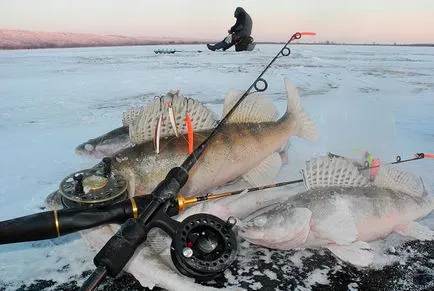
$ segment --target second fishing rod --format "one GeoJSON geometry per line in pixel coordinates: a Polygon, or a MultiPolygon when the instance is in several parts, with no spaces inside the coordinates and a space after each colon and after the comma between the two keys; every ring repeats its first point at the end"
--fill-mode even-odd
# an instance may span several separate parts
{"type": "MultiPolygon", "coordinates": [[[[152,197],[148,195],[138,196],[102,207],[72,207],[65,209],[44,212],[8,220],[0,222],[0,244],[15,243],[19,242],[40,240],[53,238],[98,226],[113,223],[121,224],[130,218],[137,219],[151,201],[152,197]]],[[[174,216],[182,212],[188,207],[204,201],[217,199],[225,197],[247,193],[294,184],[303,183],[303,179],[292,180],[255,187],[220,193],[209,193],[205,195],[186,197],[178,194],[176,198],[176,202],[167,209],[168,216],[174,216]]],[[[434,158],[434,155],[423,153],[416,153],[413,158],[403,159],[398,155],[395,161],[383,165],[405,163],[420,160],[426,158],[434,158]]],[[[360,162],[365,165],[358,170],[367,170],[376,168],[379,166],[370,166],[360,162]]],[[[328,157],[343,157],[329,152],[328,157]]],[[[63,203],[67,208],[69,203],[63,203]]]]}

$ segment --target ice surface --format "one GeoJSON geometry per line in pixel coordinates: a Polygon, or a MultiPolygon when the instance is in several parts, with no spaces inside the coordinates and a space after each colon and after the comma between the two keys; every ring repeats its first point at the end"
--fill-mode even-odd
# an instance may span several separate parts
{"type": "MultiPolygon", "coordinates": [[[[153,50],[162,46],[59,49],[0,51],[0,151],[2,155],[0,182],[0,221],[41,211],[45,197],[57,188],[61,180],[71,173],[95,164],[95,160],[85,159],[76,155],[73,150],[80,143],[121,125],[123,111],[134,105],[144,105],[156,95],[164,94],[172,89],[180,89],[186,96],[200,99],[220,116],[225,94],[231,88],[246,89],[280,49],[281,45],[257,45],[254,51],[245,53],[197,51],[206,47],[186,45],[169,47],[184,51],[169,55],[155,55],[153,50]]],[[[317,122],[320,138],[315,145],[297,138],[290,139],[289,162],[278,177],[280,181],[299,179],[304,161],[316,155],[330,151],[338,154],[358,158],[367,149],[385,162],[393,161],[398,154],[408,159],[416,152],[430,152],[434,143],[434,52],[432,48],[363,46],[315,46],[293,45],[291,56],[279,59],[264,76],[270,87],[266,92],[283,114],[287,106],[283,78],[288,77],[299,87],[303,107],[317,122]]],[[[54,280],[60,284],[74,280],[80,285],[84,279],[78,276],[84,271],[93,269],[92,260],[95,252],[89,250],[77,234],[53,240],[0,246],[0,289],[14,290],[23,284],[27,285],[37,280],[54,280]]],[[[312,260],[313,253],[306,251],[285,252],[281,255],[271,250],[259,249],[259,253],[252,257],[249,244],[243,243],[238,266],[240,274],[226,273],[227,285],[254,289],[266,288],[265,283],[256,281],[257,275],[248,275],[248,269],[259,268],[257,262],[268,268],[264,276],[285,282],[286,286],[274,285],[277,289],[294,288],[305,291],[316,284],[327,285],[336,272],[342,272],[342,268],[322,267],[320,262],[314,272],[306,273],[305,265],[312,260]],[[285,274],[307,273],[302,281],[283,281],[276,268],[285,274]]],[[[423,177],[430,188],[434,190],[434,161],[426,159],[401,165],[405,169],[423,177]]],[[[376,266],[381,269],[384,264],[398,261],[405,264],[407,258],[394,254],[383,255],[390,246],[403,244],[400,236],[394,236],[382,242],[376,266]]],[[[422,222],[434,229],[434,219],[432,214],[422,222]]],[[[346,288],[357,290],[361,285],[350,281],[345,283],[346,288]]],[[[404,277],[397,285],[406,287],[410,282],[404,277]]],[[[422,258],[417,252],[409,251],[407,257],[422,258]]],[[[321,252],[315,252],[316,257],[323,256],[321,252]]],[[[345,267],[345,272],[353,271],[345,267]]]]}

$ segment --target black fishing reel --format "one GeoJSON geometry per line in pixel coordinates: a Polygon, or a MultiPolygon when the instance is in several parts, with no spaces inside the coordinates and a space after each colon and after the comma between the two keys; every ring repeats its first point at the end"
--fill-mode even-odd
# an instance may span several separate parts
{"type": "MultiPolygon", "coordinates": [[[[172,238],[171,249],[171,256],[173,264],[180,273],[186,276],[194,278],[199,281],[211,280],[219,276],[235,261],[237,253],[237,243],[236,236],[232,229],[237,220],[231,216],[226,222],[215,216],[208,214],[195,214],[180,222],[170,218],[178,213],[189,202],[184,197],[180,206],[179,201],[172,201],[158,211],[149,224],[149,229],[156,227],[162,229],[172,238]]],[[[63,179],[57,192],[57,198],[65,208],[74,209],[94,209],[115,206],[117,202],[128,200],[127,183],[123,177],[112,172],[110,158],[104,158],[101,163],[90,169],[82,170],[69,175],[63,179]]],[[[130,209],[130,202],[126,201],[127,209],[123,211],[138,215],[147,208],[146,205],[152,201],[151,194],[146,197],[135,197],[136,210],[130,209]]]]}
{"type": "Polygon", "coordinates": [[[214,279],[219,276],[235,261],[237,254],[237,242],[236,237],[232,229],[236,223],[236,219],[231,217],[225,222],[218,217],[208,214],[196,214],[187,218],[179,225],[176,233],[171,245],[171,257],[175,266],[183,275],[194,278],[199,281],[205,281],[214,279]]]}
{"type": "MultiPolygon", "coordinates": [[[[171,218],[189,204],[189,199],[181,197],[174,200],[170,200],[154,214],[147,227],[147,231],[155,227],[159,228],[166,232],[172,239],[170,251],[173,264],[180,273],[186,276],[194,278],[198,281],[205,281],[213,279],[219,276],[235,261],[237,254],[237,243],[236,236],[232,229],[237,220],[231,216],[226,222],[215,216],[208,214],[197,214],[187,217],[184,221],[179,222],[171,218]]],[[[67,229],[66,222],[81,221],[78,213],[85,212],[86,222],[91,216],[94,221],[113,216],[113,222],[130,217],[137,219],[140,214],[147,211],[147,207],[154,199],[152,195],[138,196],[128,200],[127,183],[123,177],[111,171],[111,158],[104,158],[101,163],[92,168],[83,170],[70,174],[62,180],[59,188],[50,199],[54,205],[62,205],[70,211],[76,209],[75,220],[60,211],[56,217],[56,230],[58,234],[63,232],[67,229]],[[98,218],[100,213],[102,218],[98,218]]],[[[110,261],[113,266],[117,266],[116,259],[111,258],[110,251],[101,255],[103,261],[110,261]]]]}

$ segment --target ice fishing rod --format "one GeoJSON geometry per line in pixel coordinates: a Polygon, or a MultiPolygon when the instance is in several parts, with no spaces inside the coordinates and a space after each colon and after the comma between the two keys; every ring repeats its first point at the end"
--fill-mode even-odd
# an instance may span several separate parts
{"type": "MultiPolygon", "coordinates": [[[[404,160],[403,161],[401,155],[397,155],[395,161],[384,164],[379,163],[374,165],[372,165],[367,161],[363,162],[363,167],[359,168],[359,170],[366,170],[378,168],[385,165],[399,164],[418,160],[426,158],[434,158],[434,154],[416,153],[415,153],[413,158],[409,158],[404,160]]],[[[345,157],[335,154],[331,153],[327,153],[329,157],[339,157],[343,158],[345,157]]]]}
{"type": "MultiPolygon", "coordinates": [[[[393,162],[388,163],[385,165],[395,164],[399,164],[422,159],[430,157],[432,155],[421,153],[415,153],[414,156],[414,158],[410,158],[408,159],[402,160],[401,156],[399,155],[396,156],[396,160],[393,162]]],[[[377,165],[375,166],[370,166],[369,168],[379,167],[382,165],[377,165]]]]}
{"type": "MultiPolygon", "coordinates": [[[[114,223],[121,224],[125,222],[128,218],[137,218],[144,210],[151,200],[151,195],[145,195],[135,197],[103,207],[95,208],[69,208],[60,210],[48,211],[8,220],[0,222],[0,244],[16,243],[20,242],[41,240],[54,238],[75,232],[106,224],[114,223]]],[[[171,217],[178,214],[187,208],[203,201],[213,200],[246,192],[250,192],[297,183],[302,181],[293,181],[285,182],[224,193],[209,194],[202,196],[185,197],[179,194],[177,198],[178,204],[169,207],[167,214],[171,217]]]]}
{"type": "MultiPolygon", "coordinates": [[[[213,256],[204,255],[200,248],[195,250],[190,247],[192,243],[188,234],[195,233],[190,229],[200,229],[208,225],[209,219],[199,220],[197,225],[194,220],[176,225],[167,216],[167,210],[176,200],[177,195],[188,179],[189,172],[203,153],[213,138],[254,87],[259,92],[265,91],[269,85],[262,77],[279,56],[287,56],[291,53],[287,45],[294,40],[300,39],[304,35],[314,35],[314,33],[302,33],[298,32],[293,35],[252,84],[206,139],[192,152],[180,166],[171,169],[164,180],[151,192],[152,199],[142,214],[136,219],[128,219],[114,236],[107,242],[94,259],[94,263],[97,267],[90,277],[83,284],[81,290],[94,290],[107,275],[116,277],[128,262],[137,248],[146,238],[147,234],[152,227],[158,226],[171,235],[178,235],[181,239],[172,241],[171,250],[172,258],[177,269],[185,275],[198,278],[217,272],[213,265],[225,260],[224,267],[229,267],[235,260],[236,252],[232,245],[237,241],[229,242],[225,241],[227,234],[234,234],[229,228],[236,222],[228,223],[228,227],[219,228],[219,233],[211,235],[217,238],[217,234],[227,233],[222,237],[223,245],[228,245],[232,252],[228,253],[216,252],[212,248],[213,256]],[[261,82],[264,87],[257,87],[261,82]],[[158,221],[162,222],[157,225],[153,224],[158,221]]],[[[220,273],[225,268],[219,268],[220,273]]]]}
{"type": "MultiPolygon", "coordinates": [[[[305,179],[296,179],[298,180],[293,180],[271,184],[250,188],[233,191],[224,192],[222,193],[206,194],[206,195],[187,198],[189,203],[193,203],[216,199],[226,197],[258,191],[272,188],[276,188],[293,184],[303,183],[305,179]]],[[[419,160],[425,158],[434,158],[434,154],[415,153],[414,158],[402,160],[399,154],[396,158],[396,161],[385,164],[385,165],[405,163],[407,162],[419,160]]],[[[327,153],[330,158],[337,157],[346,158],[332,153],[327,153]]],[[[370,166],[361,168],[358,170],[373,169],[371,168],[381,167],[380,166],[370,166]]]]}
{"type": "MultiPolygon", "coordinates": [[[[49,239],[58,237],[75,232],[106,224],[116,223],[121,224],[130,218],[138,218],[153,198],[149,195],[138,196],[103,207],[80,207],[76,207],[44,212],[12,219],[0,222],[0,244],[4,244],[49,239]]],[[[289,185],[303,182],[303,179],[283,182],[222,193],[209,193],[205,195],[189,197],[185,197],[179,194],[177,197],[177,203],[168,208],[167,215],[171,217],[180,213],[189,207],[205,201],[212,200],[244,193],[257,191],[289,185]]]]}
{"type": "Polygon", "coordinates": [[[180,167],[188,171],[193,167],[197,160],[203,153],[206,148],[213,138],[223,126],[232,115],[238,107],[250,93],[253,88],[258,92],[264,92],[268,87],[268,83],[262,77],[274,62],[280,57],[290,56],[290,50],[287,46],[294,40],[298,40],[304,35],[316,35],[312,32],[297,32],[291,36],[291,37],[282,48],[270,62],[250,86],[243,94],[240,98],[231,109],[219,123],[217,126],[203,142],[197,147],[195,149],[192,154],[190,154],[180,167]],[[261,82],[263,87],[260,86],[261,82]]]}
{"type": "MultiPolygon", "coordinates": [[[[202,196],[198,196],[187,198],[188,203],[193,203],[216,199],[226,197],[258,191],[272,188],[276,188],[288,185],[295,184],[303,183],[305,179],[299,179],[295,180],[286,181],[272,184],[250,188],[233,191],[230,191],[221,193],[207,194],[202,196]]],[[[416,153],[413,158],[402,160],[399,154],[396,158],[396,161],[385,164],[385,165],[405,163],[407,162],[419,160],[425,158],[434,158],[434,154],[416,153]]],[[[360,170],[370,169],[382,166],[380,165],[378,166],[369,166],[358,169],[360,170]]],[[[346,158],[332,153],[327,153],[330,158],[337,157],[346,158]]]]}
{"type": "Polygon", "coordinates": [[[299,180],[294,180],[282,182],[275,183],[266,185],[243,189],[240,190],[230,191],[219,193],[213,193],[200,196],[198,196],[187,198],[188,203],[194,203],[217,199],[231,196],[253,192],[272,188],[276,188],[288,185],[301,183],[305,180],[301,179],[297,179],[299,180]]]}
{"type": "MultiPolygon", "coordinates": [[[[137,218],[145,209],[151,199],[151,195],[145,195],[134,197],[102,207],[82,207],[85,205],[72,204],[72,202],[66,199],[62,199],[62,203],[67,209],[48,211],[8,220],[0,222],[0,244],[4,244],[47,239],[53,238],[98,226],[105,224],[114,223],[121,224],[130,218],[137,218]]],[[[304,179],[298,179],[261,186],[220,193],[209,193],[205,195],[189,197],[185,197],[179,194],[177,197],[177,203],[168,208],[167,214],[171,217],[178,214],[187,208],[201,202],[241,194],[294,184],[302,183],[304,179]]],[[[433,154],[416,153],[413,158],[402,160],[401,156],[397,156],[395,161],[387,164],[399,164],[419,160],[425,158],[434,158],[433,154]]],[[[363,167],[358,170],[364,170],[376,168],[381,166],[368,166],[366,161],[363,167]]],[[[328,153],[328,157],[344,157],[332,153],[328,153]]],[[[60,191],[64,187],[61,182],[60,191]]]]}

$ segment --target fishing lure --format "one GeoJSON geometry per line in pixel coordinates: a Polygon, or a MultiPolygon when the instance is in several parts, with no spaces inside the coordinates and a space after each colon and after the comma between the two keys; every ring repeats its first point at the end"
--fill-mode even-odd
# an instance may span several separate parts
{"type": "Polygon", "coordinates": [[[160,142],[161,126],[163,118],[163,113],[161,103],[161,98],[160,100],[160,114],[155,128],[154,137],[154,148],[157,154],[159,153],[160,149],[160,142]]]}
{"type": "Polygon", "coordinates": [[[178,132],[176,124],[176,120],[173,108],[173,98],[179,94],[179,90],[177,90],[172,96],[172,100],[168,102],[169,116],[172,127],[176,137],[179,137],[178,132]]]}
{"type": "Polygon", "coordinates": [[[188,154],[190,154],[193,152],[194,144],[194,132],[192,123],[190,115],[188,109],[188,101],[187,99],[187,104],[186,117],[185,119],[187,131],[188,145],[188,154]]]}

